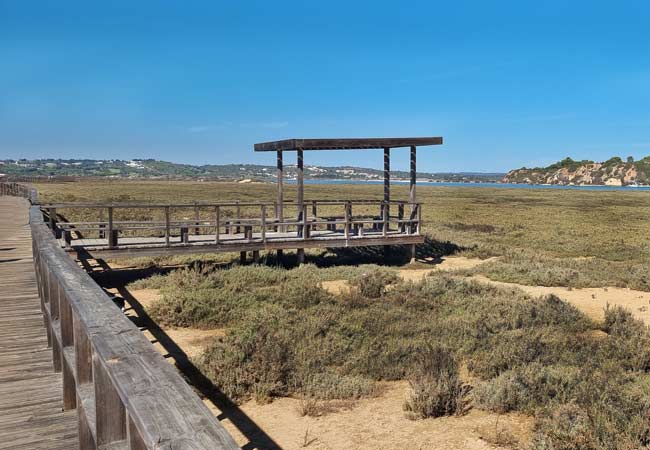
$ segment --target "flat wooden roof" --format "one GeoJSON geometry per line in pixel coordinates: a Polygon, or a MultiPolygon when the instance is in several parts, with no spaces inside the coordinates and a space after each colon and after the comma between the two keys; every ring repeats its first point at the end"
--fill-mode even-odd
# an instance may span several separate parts
{"type": "Polygon", "coordinates": [[[408,138],[338,138],[316,139],[289,139],[277,141],[258,143],[254,145],[254,151],[294,151],[298,149],[307,150],[328,150],[351,149],[376,149],[421,146],[440,145],[444,142],[442,137],[412,137],[408,138]]]}

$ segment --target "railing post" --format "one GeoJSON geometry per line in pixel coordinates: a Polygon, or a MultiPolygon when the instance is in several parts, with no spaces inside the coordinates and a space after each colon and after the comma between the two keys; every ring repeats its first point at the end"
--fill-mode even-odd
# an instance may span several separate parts
{"type": "Polygon", "coordinates": [[[351,226],[350,222],[351,218],[351,206],[350,201],[346,201],[345,206],[345,210],[344,215],[345,219],[344,230],[344,234],[346,241],[349,240],[350,234],[350,228],[351,226]]]}
{"type": "Polygon", "coordinates": [[[74,333],[72,311],[71,305],[62,288],[59,288],[59,310],[61,337],[62,359],[63,387],[63,406],[64,410],[68,410],[75,409],[77,401],[76,394],[76,385],[74,372],[76,363],[69,355],[74,354],[74,333]]]}
{"type": "Polygon", "coordinates": [[[49,208],[48,211],[50,228],[55,237],[58,238],[56,223],[56,208],[49,208]]]}
{"type": "Polygon", "coordinates": [[[180,234],[181,242],[185,244],[188,244],[189,242],[189,231],[188,227],[184,226],[180,228],[180,234]]]}
{"type": "Polygon", "coordinates": [[[404,215],[404,204],[400,203],[398,207],[398,227],[401,233],[405,233],[405,224],[403,223],[404,215]]]}
{"type": "Polygon", "coordinates": [[[422,205],[423,204],[419,203],[417,205],[417,214],[416,233],[418,235],[420,235],[421,231],[421,226],[422,214],[421,209],[422,211],[422,205]]]}
{"type": "Polygon", "coordinates": [[[387,206],[386,206],[384,201],[384,206],[382,210],[382,214],[383,226],[382,232],[383,236],[387,236],[389,227],[389,210],[387,206]]]}
{"type": "Polygon", "coordinates": [[[65,246],[65,247],[69,249],[71,246],[71,231],[69,230],[62,229],[62,235],[64,240],[65,246]]]}
{"type": "MultiPolygon", "coordinates": [[[[92,360],[92,352],[90,342],[78,318],[73,315],[74,331],[74,341],[77,381],[79,391],[84,393],[88,396],[93,395],[89,392],[93,389],[92,360]]],[[[87,418],[88,412],[85,412],[84,407],[85,406],[90,408],[91,404],[84,405],[83,398],[79,397],[77,399],[78,428],[79,449],[96,449],[96,445],[94,435],[90,428],[87,418]]]]}
{"type": "Polygon", "coordinates": [[[261,205],[261,238],[263,243],[266,243],[266,205],[262,204],[264,205],[261,205]]]}
{"type": "Polygon", "coordinates": [[[61,343],[58,339],[54,330],[53,324],[59,320],[59,297],[60,293],[59,284],[52,272],[50,272],[49,279],[49,309],[50,313],[49,318],[49,325],[51,329],[52,338],[51,339],[53,354],[53,364],[55,372],[61,372],[62,368],[61,364],[62,352],[62,348],[61,343]]]}
{"type": "Polygon", "coordinates": [[[216,226],[215,235],[215,244],[219,244],[220,236],[220,207],[216,205],[215,210],[215,228],[216,226]]]}
{"type": "MultiPolygon", "coordinates": [[[[105,238],[105,224],[101,223],[99,225],[98,238],[103,239],[105,238]]],[[[104,222],[104,211],[102,207],[99,211],[99,222],[104,222]]]]}
{"type": "Polygon", "coordinates": [[[273,226],[273,231],[277,232],[279,231],[278,227],[277,222],[279,222],[278,215],[278,203],[279,202],[275,201],[273,203],[273,210],[275,215],[275,219],[276,225],[273,226]]]}
{"type": "Polygon", "coordinates": [[[126,439],[126,411],[116,390],[102,363],[97,356],[93,356],[93,372],[96,410],[96,422],[97,444],[98,448],[103,445],[118,442],[126,439]]]}
{"type": "Polygon", "coordinates": [[[195,236],[200,234],[200,226],[199,228],[200,222],[200,211],[198,205],[194,207],[195,219],[195,223],[196,227],[194,231],[195,236]]]}
{"type": "Polygon", "coordinates": [[[171,230],[170,221],[170,209],[169,205],[164,207],[165,219],[165,245],[168,246],[170,245],[170,234],[171,230]]]}
{"type": "Polygon", "coordinates": [[[238,199],[236,202],[236,232],[237,234],[241,232],[240,224],[241,218],[241,212],[240,203],[238,199]]]}
{"type": "Polygon", "coordinates": [[[116,236],[113,229],[114,228],[113,219],[113,213],[114,211],[112,207],[108,207],[108,244],[109,248],[114,248],[117,244],[116,239],[115,241],[116,236]]]}
{"type": "Polygon", "coordinates": [[[307,214],[307,205],[303,205],[302,214],[303,219],[302,222],[302,230],[303,228],[302,236],[304,240],[309,238],[310,232],[310,227],[308,223],[307,214]]]}

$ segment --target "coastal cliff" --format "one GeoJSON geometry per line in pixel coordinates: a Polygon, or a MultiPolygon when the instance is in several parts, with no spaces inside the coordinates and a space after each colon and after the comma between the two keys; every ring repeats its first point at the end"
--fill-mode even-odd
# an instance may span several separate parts
{"type": "Polygon", "coordinates": [[[523,168],[512,170],[505,175],[502,182],[507,183],[568,185],[606,185],[615,186],[638,185],[650,185],[650,157],[646,157],[638,161],[634,161],[630,156],[624,161],[619,157],[614,157],[604,162],[596,162],[587,160],[577,161],[568,158],[544,168],[523,168]]]}

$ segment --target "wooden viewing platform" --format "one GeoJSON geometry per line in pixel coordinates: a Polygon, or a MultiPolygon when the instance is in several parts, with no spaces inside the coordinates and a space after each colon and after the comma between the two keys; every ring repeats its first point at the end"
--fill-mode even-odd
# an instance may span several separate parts
{"type": "Polygon", "coordinates": [[[23,198],[18,197],[0,196],[0,420],[0,449],[27,449],[70,450],[78,448],[76,424],[76,413],[72,411],[62,412],[62,376],[53,371],[51,350],[48,346],[47,334],[43,322],[36,277],[33,269],[32,246],[28,215],[29,203],[23,198]]]}
{"type": "Polygon", "coordinates": [[[421,233],[422,205],[416,201],[416,150],[418,146],[442,145],[442,137],[411,138],[297,139],[291,139],[255,144],[254,149],[260,152],[276,151],[277,155],[277,197],[275,202],[234,202],[179,204],[115,203],[93,204],[43,204],[42,208],[49,218],[49,225],[62,247],[83,257],[154,256],[186,253],[239,252],[242,260],[246,260],[248,252],[252,252],[254,260],[258,260],[260,251],[276,250],[280,260],[283,249],[296,249],[299,264],[303,262],[305,248],[381,246],[387,251],[390,245],[410,245],[411,259],[415,259],[415,245],[425,241],[421,233]],[[352,149],[384,149],[384,187],[382,200],[330,200],[304,199],[304,150],[348,150],[352,149]],[[410,177],[408,201],[395,201],[390,194],[390,160],[391,148],[410,147],[410,177]],[[297,155],[297,198],[295,202],[284,201],[283,172],[283,152],[295,151],[297,155]],[[92,217],[92,220],[77,220],[78,217],[92,217]]]}

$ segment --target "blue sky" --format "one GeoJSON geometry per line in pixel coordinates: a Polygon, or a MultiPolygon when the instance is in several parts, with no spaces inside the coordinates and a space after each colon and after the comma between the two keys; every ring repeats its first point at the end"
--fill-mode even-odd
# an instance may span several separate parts
{"type": "MultiPolygon", "coordinates": [[[[153,158],[192,163],[274,163],[273,154],[253,154],[253,143],[291,137],[444,136],[446,145],[420,150],[418,161],[421,171],[500,171],[516,167],[548,164],[564,157],[605,159],[613,155],[642,157],[650,154],[650,2],[644,1],[407,1],[143,1],[58,1],[0,0],[0,159],[26,157],[153,158]]],[[[311,152],[306,157],[307,164],[382,166],[381,152],[311,152]]],[[[394,168],[407,168],[407,152],[395,150],[394,168]]]]}

